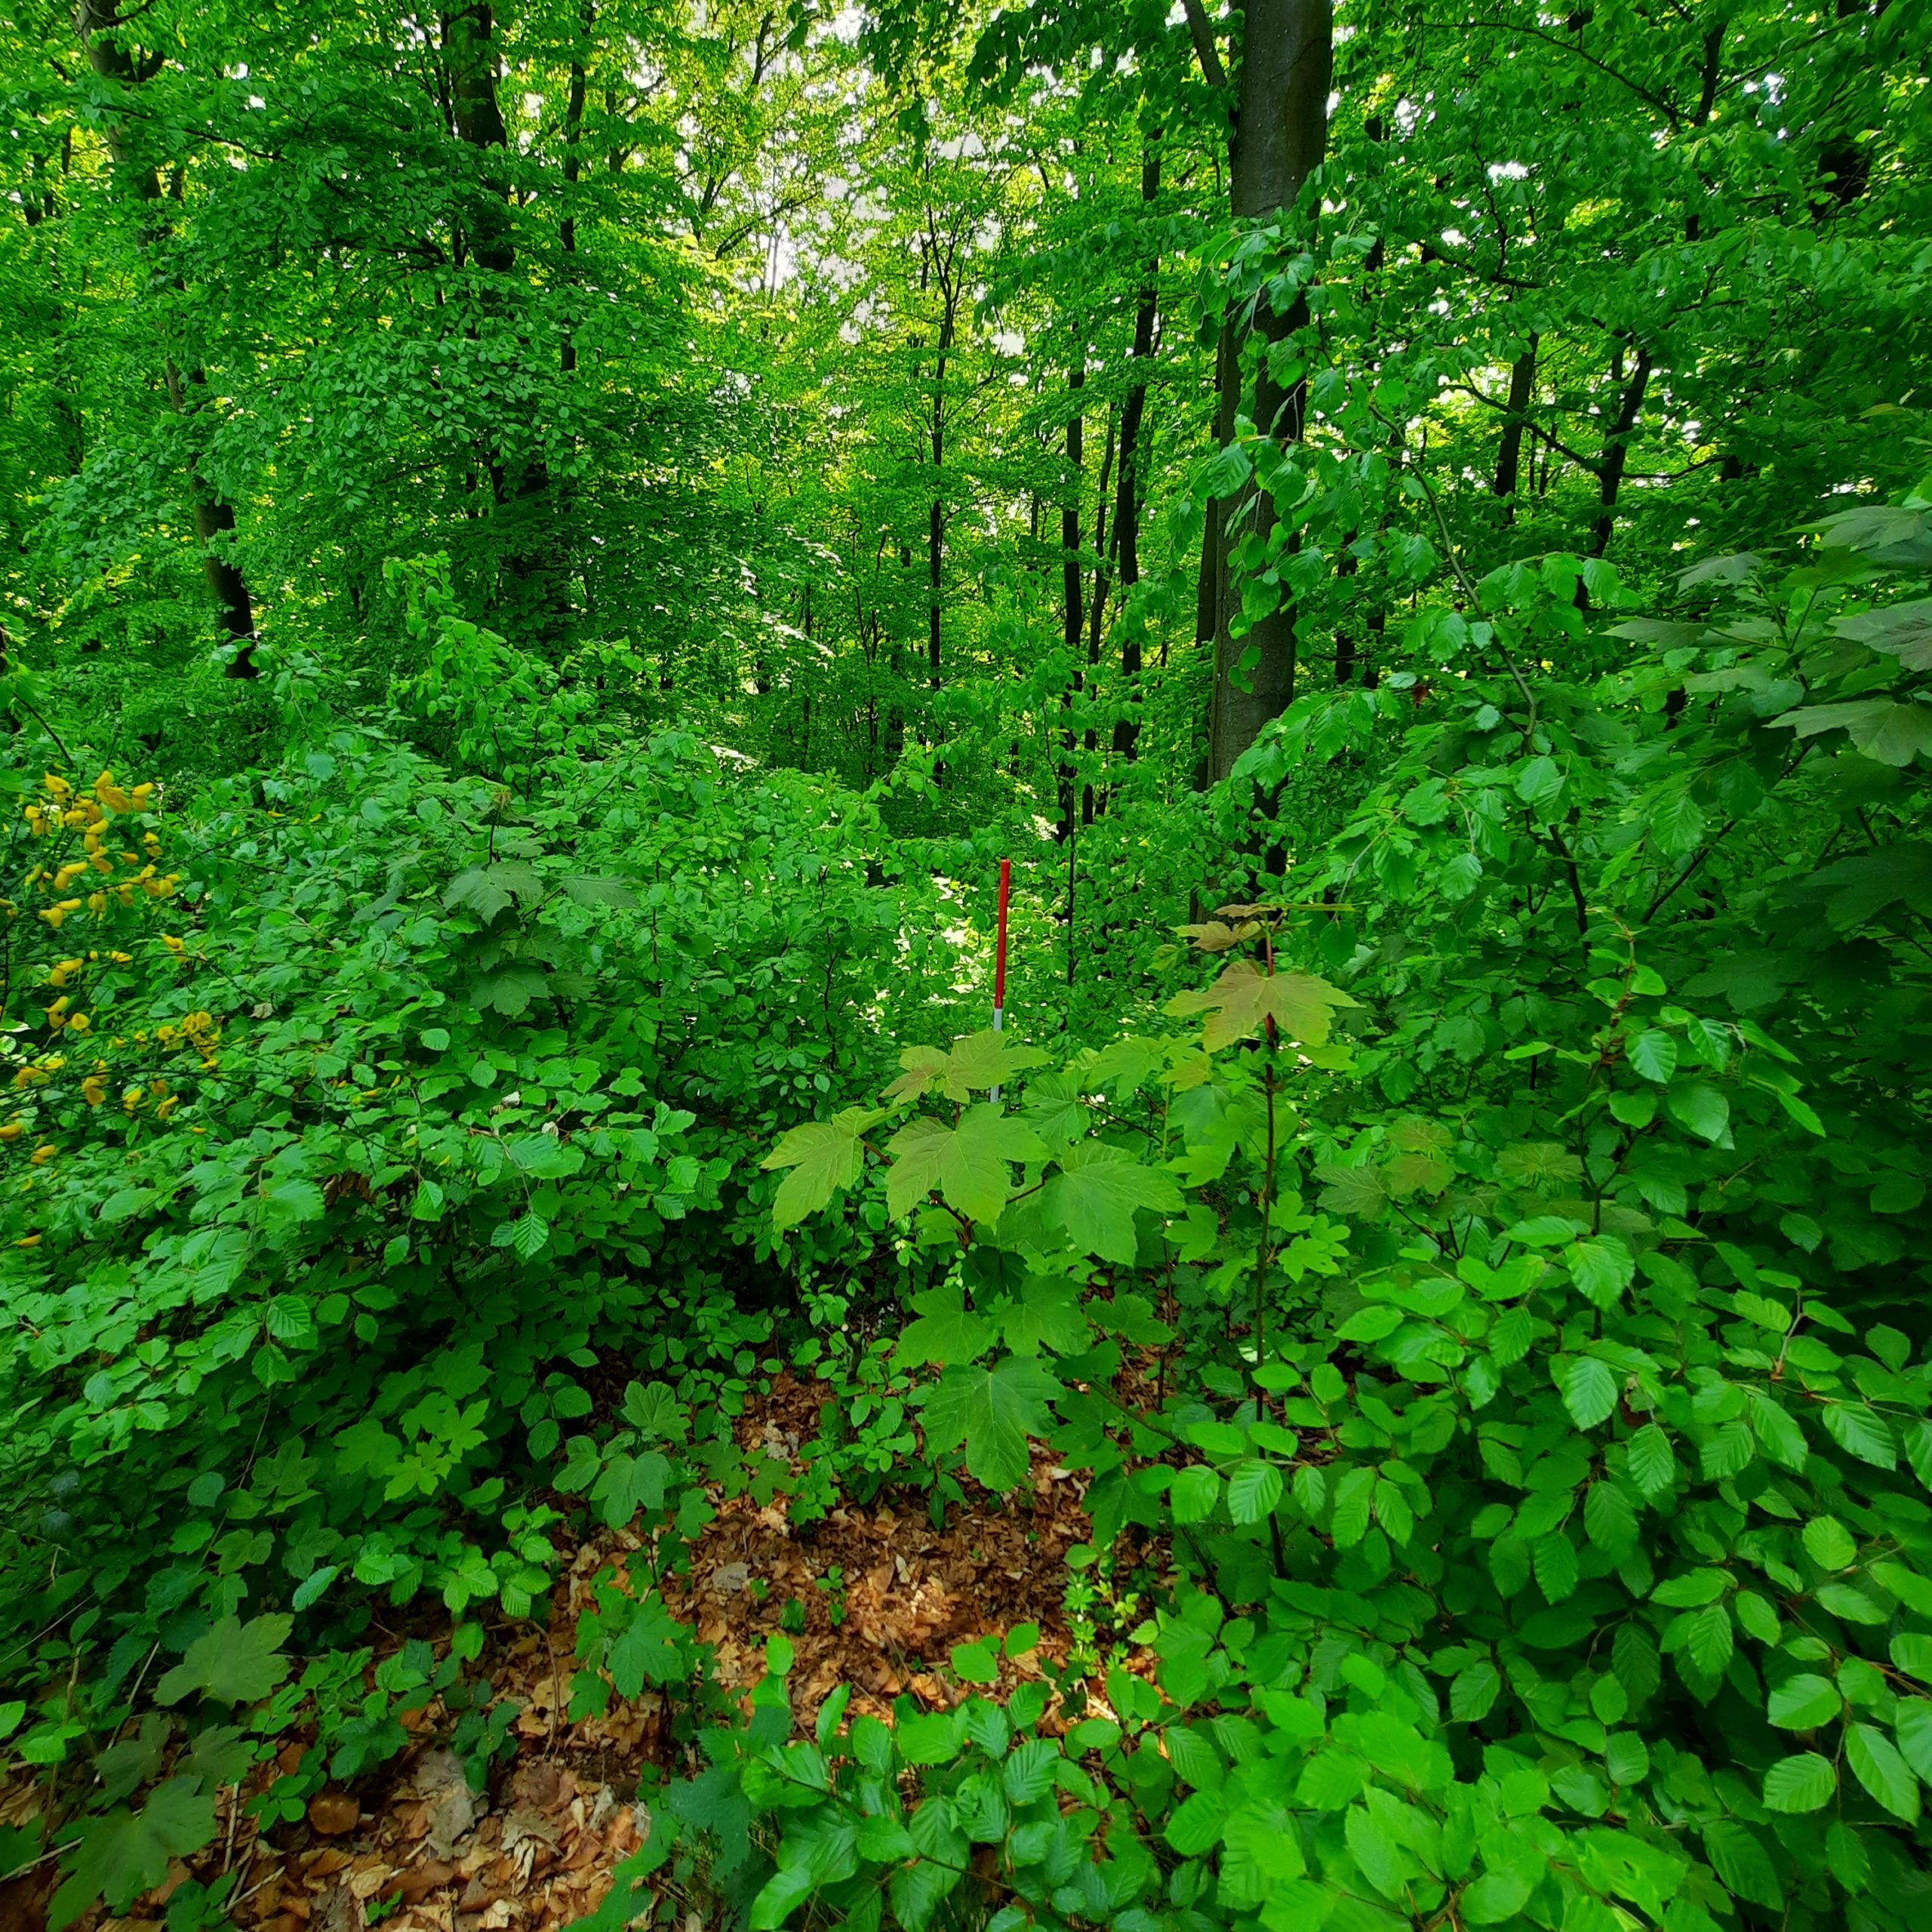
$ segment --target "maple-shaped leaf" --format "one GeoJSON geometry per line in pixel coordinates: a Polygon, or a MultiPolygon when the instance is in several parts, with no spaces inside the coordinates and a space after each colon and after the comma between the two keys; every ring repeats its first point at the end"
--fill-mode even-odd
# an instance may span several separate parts
{"type": "Polygon", "coordinates": [[[988,1029],[956,1041],[948,1057],[943,1090],[946,1097],[964,1103],[972,1092],[1008,1084],[1018,1072],[1044,1063],[1048,1057],[1038,1049],[1019,1043],[1011,1035],[988,1029]]]}
{"type": "Polygon", "coordinates": [[[1029,1084],[1024,1117],[1051,1146],[1063,1146],[1081,1137],[1088,1130],[1090,1112],[1083,1100],[1083,1086],[1077,1075],[1061,1072],[1044,1075],[1029,1084]]]}
{"type": "Polygon", "coordinates": [[[1303,974],[1266,974],[1245,958],[1230,964],[1209,989],[1181,993],[1170,1001],[1165,1011],[1180,1017],[1207,1013],[1202,1045],[1211,1054],[1242,1039],[1259,1036],[1271,1017],[1280,1032],[1306,1046],[1320,1048],[1330,1038],[1331,1011],[1359,1004],[1324,980],[1303,974]]]}
{"type": "Polygon", "coordinates": [[[967,1364],[983,1354],[994,1339],[995,1324],[987,1317],[966,1309],[961,1290],[956,1284],[943,1284],[913,1297],[912,1304],[919,1315],[902,1331],[896,1352],[898,1360],[941,1367],[967,1364]]]}
{"type": "Polygon", "coordinates": [[[1922,671],[1932,670],[1932,599],[1918,599],[1868,611],[1835,621],[1835,630],[1879,653],[1897,657],[1906,669],[1922,671]]]}
{"type": "Polygon", "coordinates": [[[1029,1276],[1017,1297],[1001,1297],[994,1308],[1006,1346],[1015,1355],[1036,1356],[1043,1348],[1056,1355],[1080,1354],[1091,1345],[1093,1332],[1072,1287],[1065,1281],[1029,1276]]]}
{"type": "Polygon", "coordinates": [[[1081,1076],[1091,1091],[1110,1091],[1116,1099],[1126,1100],[1168,1064],[1168,1055],[1155,1043],[1132,1037],[1115,1041],[1094,1056],[1090,1063],[1084,1065],[1081,1076]]]}
{"type": "Polygon", "coordinates": [[[269,1694],[289,1673],[290,1660],[278,1654],[292,1627],[292,1617],[277,1612],[252,1619],[245,1626],[232,1614],[224,1618],[189,1647],[183,1662],[164,1675],[155,1689],[158,1703],[175,1703],[197,1690],[210,1700],[227,1703],[252,1703],[269,1694]]]}
{"type": "Polygon", "coordinates": [[[139,1814],[118,1806],[89,1823],[72,1855],[69,1875],[53,1900],[50,1922],[58,1926],[71,1923],[97,1897],[104,1898],[111,1912],[124,1914],[135,1897],[164,1882],[172,1861],[211,1842],[216,1831],[216,1807],[194,1777],[177,1777],[157,1786],[139,1814]]]}
{"type": "Polygon", "coordinates": [[[928,1395],[923,1414],[927,1449],[937,1454],[964,1444],[967,1469],[977,1481],[995,1491],[1011,1488],[1026,1478],[1029,1466],[1028,1437],[1042,1432],[1048,1423],[1048,1403],[1063,1392],[1061,1386],[1035,1358],[1009,1355],[990,1369],[951,1367],[928,1395]]]}
{"type": "Polygon", "coordinates": [[[983,1103],[968,1109],[955,1129],[927,1116],[906,1123],[887,1146],[894,1163],[888,1177],[888,1208],[894,1218],[904,1218],[936,1188],[948,1206],[971,1220],[997,1223],[1010,1192],[1010,1162],[1046,1159],[1048,1150],[1032,1129],[1018,1119],[1008,1118],[998,1105],[983,1103]]]}
{"type": "Polygon", "coordinates": [[[903,1072],[883,1091],[884,1098],[892,1101],[917,1100],[946,1070],[949,1057],[946,1050],[932,1045],[919,1045],[903,1049],[899,1059],[903,1072]]]}
{"type": "Polygon", "coordinates": [[[1124,1149],[1096,1141],[1070,1147],[1060,1158],[1061,1171],[1044,1189],[1044,1205],[1049,1217],[1065,1229],[1074,1246],[1121,1266],[1132,1266],[1138,1248],[1134,1217],[1140,1208],[1177,1214],[1184,1203],[1173,1176],[1141,1164],[1124,1149]]]}
{"type": "Polygon", "coordinates": [[[761,1164],[767,1170],[791,1168],[774,1201],[773,1214],[774,1229],[781,1232],[826,1206],[835,1191],[856,1185],[863,1170],[863,1135],[885,1116],[881,1110],[848,1108],[829,1121],[806,1122],[789,1131],[761,1164]]]}
{"type": "Polygon", "coordinates": [[[1180,925],[1174,929],[1177,936],[1191,942],[1198,950],[1204,952],[1225,952],[1254,934],[1260,928],[1251,921],[1235,928],[1218,919],[1180,925]]]}

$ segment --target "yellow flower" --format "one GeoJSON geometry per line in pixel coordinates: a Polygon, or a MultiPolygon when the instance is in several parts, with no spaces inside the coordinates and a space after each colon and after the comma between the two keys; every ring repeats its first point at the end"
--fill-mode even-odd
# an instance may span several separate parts
{"type": "Polygon", "coordinates": [[[185,950],[185,942],[179,937],[164,934],[162,937],[163,944],[171,952],[178,955],[185,950]]]}
{"type": "Polygon", "coordinates": [[[82,860],[69,862],[60,866],[54,876],[51,890],[57,893],[63,892],[71,883],[88,869],[87,862],[82,860]]]}
{"type": "Polygon", "coordinates": [[[113,950],[108,954],[109,960],[113,964],[122,964],[133,963],[132,955],[125,952],[113,950]]]}
{"type": "Polygon", "coordinates": [[[82,1091],[87,1104],[92,1109],[101,1105],[106,1097],[105,1082],[100,1075],[88,1075],[82,1082],[82,1091]]]}
{"type": "Polygon", "coordinates": [[[179,1103],[179,1096],[171,1095],[162,1101],[156,1110],[156,1119],[165,1120],[175,1111],[179,1103]]]}
{"type": "Polygon", "coordinates": [[[45,1165],[54,1158],[57,1151],[54,1143],[43,1143],[35,1150],[30,1158],[32,1165],[45,1165]]]}
{"type": "Polygon", "coordinates": [[[79,909],[82,903],[79,899],[69,899],[41,911],[38,915],[54,930],[59,930],[67,914],[79,909]]]}
{"type": "Polygon", "coordinates": [[[137,1082],[125,1088],[122,1098],[124,1110],[131,1115],[137,1110],[145,1097],[143,1088],[137,1082]]]}
{"type": "Polygon", "coordinates": [[[72,795],[72,787],[68,780],[59,774],[47,773],[43,775],[45,788],[51,796],[57,799],[64,799],[72,795]]]}
{"type": "Polygon", "coordinates": [[[24,1123],[17,1118],[0,1125],[0,1143],[10,1143],[20,1137],[24,1131],[24,1123]]]}
{"type": "Polygon", "coordinates": [[[152,781],[147,781],[138,784],[133,789],[131,800],[134,808],[137,811],[146,811],[151,802],[156,787],[152,781]]]}
{"type": "Polygon", "coordinates": [[[77,957],[62,960],[57,962],[50,969],[47,983],[51,987],[58,989],[83,970],[85,962],[81,958],[77,957]]]}
{"type": "Polygon", "coordinates": [[[38,1247],[41,1243],[42,1237],[40,1234],[36,1233],[20,1238],[14,1244],[17,1247],[31,1248],[38,1247]]]}
{"type": "Polygon", "coordinates": [[[76,1035],[84,1035],[91,1029],[91,1022],[90,1016],[85,1012],[75,1014],[67,1023],[68,1030],[76,1035]]]}

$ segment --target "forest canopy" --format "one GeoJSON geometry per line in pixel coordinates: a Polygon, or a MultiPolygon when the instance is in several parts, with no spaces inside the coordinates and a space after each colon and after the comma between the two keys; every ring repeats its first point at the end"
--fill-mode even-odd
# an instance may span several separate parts
{"type": "Polygon", "coordinates": [[[371,0],[17,0],[0,14],[0,1924],[460,1932],[583,1924],[1075,1932],[1932,1932],[1932,21],[1920,0],[1481,2],[515,0],[420,13],[371,0]]]}

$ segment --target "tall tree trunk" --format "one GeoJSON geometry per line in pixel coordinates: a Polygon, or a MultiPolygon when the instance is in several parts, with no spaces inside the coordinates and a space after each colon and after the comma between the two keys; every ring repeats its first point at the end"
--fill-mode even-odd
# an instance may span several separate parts
{"type": "MultiPolygon", "coordinates": [[[[237,527],[233,509],[202,474],[202,439],[191,434],[189,443],[189,493],[205,579],[217,601],[224,626],[238,645],[227,667],[229,676],[246,679],[259,675],[254,657],[256,626],[251,594],[240,568],[214,543],[237,527]]],[[[138,65],[114,35],[120,26],[118,0],[78,0],[75,23],[92,69],[99,78],[131,89],[140,85],[158,68],[138,65]]],[[[169,223],[157,168],[136,156],[123,122],[109,119],[103,131],[117,179],[144,205],[140,245],[143,254],[150,251],[165,233],[169,223]]],[[[165,380],[171,406],[192,425],[206,398],[205,374],[197,368],[182,372],[170,355],[164,358],[165,380]]]]}
{"type": "MultiPolygon", "coordinates": [[[[1108,531],[1108,497],[1117,448],[1116,411],[1109,406],[1102,463],[1097,480],[1094,546],[1097,557],[1091,605],[1088,615],[1088,660],[1092,687],[1097,690],[1111,561],[1108,531]]],[[[1083,825],[1092,825],[1100,807],[1091,775],[1082,789],[1081,813],[1083,825]]],[[[1084,730],[1084,743],[1091,768],[1099,745],[1097,728],[1091,722],[1084,730]]]]}
{"type": "MultiPolygon", "coordinates": [[[[508,277],[516,266],[509,181],[493,158],[507,155],[507,134],[498,98],[499,62],[491,7],[480,2],[443,15],[442,36],[456,133],[479,157],[478,192],[466,198],[469,257],[492,275],[508,277]]],[[[509,594],[504,600],[525,638],[553,645],[559,641],[568,618],[568,576],[555,531],[547,463],[540,454],[515,457],[499,438],[488,454],[493,500],[503,529],[502,569],[509,594]]],[[[500,300],[499,291],[485,290],[485,305],[500,300]]]]}
{"type": "Polygon", "coordinates": [[[1512,363],[1506,420],[1499,451],[1492,493],[1503,503],[1504,524],[1513,524],[1519,480],[1521,447],[1534,394],[1540,337],[1532,332],[1524,349],[1512,363]]]}
{"type": "MultiPolygon", "coordinates": [[[[1264,221],[1291,206],[1325,150],[1332,56],[1332,0],[1246,0],[1230,158],[1231,211],[1238,220],[1264,221]]],[[[1224,504],[1214,563],[1214,670],[1208,777],[1223,780],[1267,721],[1284,709],[1292,697],[1295,671],[1294,609],[1284,601],[1235,640],[1231,632],[1241,591],[1232,552],[1244,537],[1266,544],[1275,520],[1272,497],[1260,491],[1243,529],[1229,528],[1224,504]]],[[[1301,437],[1304,386],[1282,387],[1268,354],[1305,319],[1302,306],[1278,316],[1263,302],[1248,325],[1259,357],[1252,415],[1258,431],[1287,442],[1301,437]]],[[[1222,446],[1232,441],[1240,384],[1238,356],[1224,352],[1220,428],[1222,446]]]]}
{"type": "MultiPolygon", "coordinates": [[[[1629,444],[1642,408],[1652,366],[1649,349],[1639,346],[1627,384],[1623,385],[1617,416],[1607,433],[1597,466],[1599,484],[1600,512],[1595,529],[1592,555],[1604,556],[1614,531],[1616,507],[1628,459],[1629,444]]],[[[1617,352],[1614,380],[1623,384],[1623,349],[1620,343],[1617,352]]]]}
{"type": "MultiPolygon", "coordinates": [[[[564,209],[558,230],[561,249],[567,257],[574,257],[577,248],[576,195],[581,171],[580,143],[587,94],[586,58],[596,17],[593,0],[585,0],[580,20],[580,39],[571,63],[567,99],[562,171],[565,186],[564,209]]],[[[574,323],[567,324],[560,351],[560,371],[568,375],[575,371],[577,360],[574,323]]]]}
{"type": "MultiPolygon", "coordinates": [[[[1140,577],[1138,545],[1141,508],[1139,460],[1158,301],[1158,257],[1149,260],[1137,306],[1132,354],[1136,374],[1122,408],[1114,525],[1118,577],[1124,608],[1140,577]]],[[[1120,757],[1130,761],[1135,756],[1140,724],[1135,713],[1143,663],[1140,634],[1131,621],[1121,628],[1121,662],[1125,709],[1114,725],[1113,750],[1120,757]]],[[[1141,192],[1143,207],[1151,208],[1158,197],[1161,171],[1158,132],[1149,140],[1143,164],[1141,192]]]]}
{"type": "MultiPolygon", "coordinates": [[[[1081,558],[1080,516],[1084,424],[1076,402],[1065,430],[1065,453],[1067,474],[1064,480],[1062,515],[1063,641],[1067,657],[1069,683],[1063,697],[1063,711],[1071,712],[1075,696],[1084,688],[1081,663],[1084,620],[1084,572],[1081,558]]],[[[1075,735],[1069,722],[1063,734],[1064,754],[1059,774],[1059,838],[1070,843],[1077,825],[1077,774],[1075,764],[1075,735]]],[[[1069,370],[1069,389],[1076,397],[1085,382],[1083,362],[1069,370]]]]}

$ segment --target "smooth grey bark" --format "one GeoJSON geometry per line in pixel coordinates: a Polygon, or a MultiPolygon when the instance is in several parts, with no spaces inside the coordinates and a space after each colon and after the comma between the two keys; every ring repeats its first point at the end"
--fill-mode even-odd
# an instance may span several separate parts
{"type": "MultiPolygon", "coordinates": [[[[1265,221],[1291,207],[1325,152],[1333,35],[1332,0],[1245,0],[1230,151],[1230,209],[1238,221],[1265,221]]],[[[1224,503],[1211,510],[1204,552],[1203,613],[1211,583],[1215,665],[1206,776],[1211,783],[1225,778],[1266,723],[1285,709],[1292,697],[1296,669],[1295,610],[1285,601],[1235,639],[1231,623],[1241,605],[1241,586],[1232,554],[1247,536],[1266,543],[1276,519],[1271,497],[1259,491],[1238,525],[1224,503]],[[1241,663],[1251,652],[1255,661],[1244,674],[1241,663]]],[[[1300,439],[1305,391],[1300,381],[1285,387],[1277,380],[1268,353],[1305,319],[1300,305],[1279,315],[1263,300],[1247,324],[1248,344],[1258,360],[1250,414],[1259,429],[1284,442],[1300,439]]],[[[1218,440],[1232,441],[1241,384],[1239,343],[1223,343],[1218,440]]]]}

